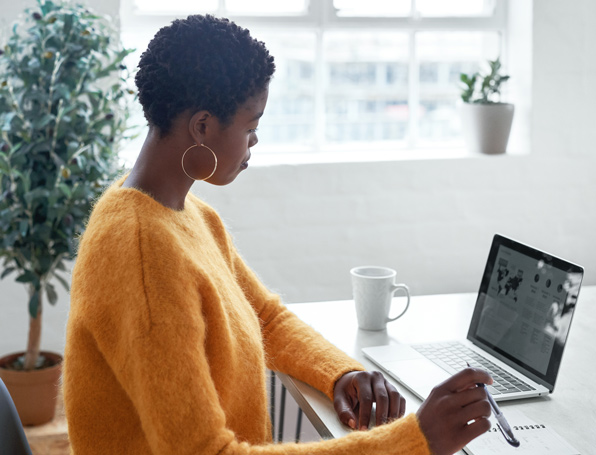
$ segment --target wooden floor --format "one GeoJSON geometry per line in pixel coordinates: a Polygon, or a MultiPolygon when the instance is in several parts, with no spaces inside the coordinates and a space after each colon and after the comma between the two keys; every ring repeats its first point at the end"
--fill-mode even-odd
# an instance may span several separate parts
{"type": "Polygon", "coordinates": [[[33,427],[25,427],[25,433],[30,446],[34,455],[69,455],[69,447],[66,422],[63,405],[62,396],[60,395],[57,401],[56,413],[54,419],[47,424],[33,427]]]}

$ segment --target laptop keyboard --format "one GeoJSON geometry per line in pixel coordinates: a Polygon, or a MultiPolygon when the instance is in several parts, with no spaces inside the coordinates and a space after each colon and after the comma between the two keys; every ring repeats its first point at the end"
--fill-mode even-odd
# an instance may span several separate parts
{"type": "Polygon", "coordinates": [[[534,388],[515,377],[484,357],[460,343],[456,342],[448,342],[444,343],[436,343],[412,345],[412,347],[433,362],[451,374],[453,374],[467,367],[466,361],[470,366],[481,368],[489,372],[494,381],[493,384],[487,387],[492,395],[506,394],[523,391],[534,390],[534,388]]]}

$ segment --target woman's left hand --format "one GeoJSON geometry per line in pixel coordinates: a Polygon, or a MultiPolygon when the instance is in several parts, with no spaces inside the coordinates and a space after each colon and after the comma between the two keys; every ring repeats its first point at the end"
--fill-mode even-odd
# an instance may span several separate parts
{"type": "Polygon", "coordinates": [[[403,416],[406,408],[405,400],[399,393],[394,386],[389,383],[379,371],[370,372],[366,371],[353,371],[345,374],[336,382],[334,389],[334,407],[342,423],[354,429],[358,428],[362,430],[368,429],[371,415],[373,402],[376,402],[376,426],[380,425],[389,421],[403,416]]]}

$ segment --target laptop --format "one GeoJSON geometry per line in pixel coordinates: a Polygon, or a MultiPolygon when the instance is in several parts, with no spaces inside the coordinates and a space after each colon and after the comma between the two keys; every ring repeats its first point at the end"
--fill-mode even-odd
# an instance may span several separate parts
{"type": "Polygon", "coordinates": [[[421,399],[425,399],[435,386],[469,364],[489,371],[495,382],[489,389],[497,401],[509,400],[546,395],[553,392],[583,277],[583,268],[496,233],[493,239],[466,339],[438,343],[396,344],[362,348],[365,356],[421,399]]]}

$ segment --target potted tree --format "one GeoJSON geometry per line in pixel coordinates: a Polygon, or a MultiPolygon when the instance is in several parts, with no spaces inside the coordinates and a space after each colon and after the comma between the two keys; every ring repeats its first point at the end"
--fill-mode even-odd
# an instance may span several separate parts
{"type": "Polygon", "coordinates": [[[1,278],[11,275],[28,288],[28,301],[14,303],[28,310],[30,323],[26,350],[0,358],[0,375],[11,393],[24,425],[40,424],[53,419],[61,359],[59,354],[40,351],[43,303],[55,304],[58,298],[54,283],[59,283],[68,289],[65,261],[74,257],[76,235],[82,231],[93,202],[118,170],[117,146],[126,133],[126,106],[133,91],[127,90],[123,59],[131,50],[122,49],[107,18],[91,12],[88,8],[62,1],[39,0],[35,8],[26,10],[23,22],[14,26],[11,34],[0,50],[0,257],[3,261],[1,278]],[[49,401],[42,399],[44,392],[49,395],[49,401]]]}
{"type": "Polygon", "coordinates": [[[486,74],[475,73],[470,75],[463,73],[459,74],[462,85],[461,98],[463,102],[460,106],[460,110],[464,135],[469,149],[473,152],[477,152],[489,154],[500,154],[505,153],[511,129],[514,112],[513,104],[500,102],[500,93],[503,85],[511,76],[500,74],[501,68],[501,63],[499,58],[493,61],[488,60],[489,70],[486,74]]]}

